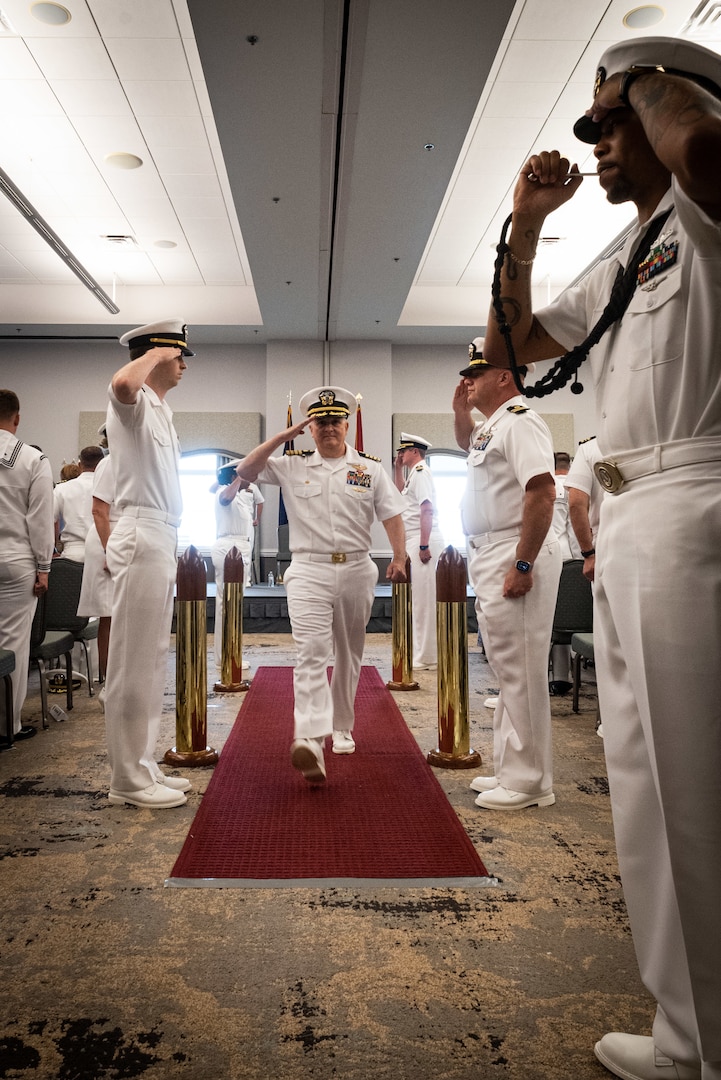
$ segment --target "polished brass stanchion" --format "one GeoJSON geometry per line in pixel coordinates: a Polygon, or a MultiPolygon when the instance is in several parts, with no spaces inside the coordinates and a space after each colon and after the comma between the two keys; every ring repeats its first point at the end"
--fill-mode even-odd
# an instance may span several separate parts
{"type": "Polygon", "coordinates": [[[468,644],[466,598],[466,567],[463,558],[455,548],[448,546],[440,556],[436,572],[436,616],[438,659],[438,722],[439,748],[428,753],[427,760],[433,766],[458,769],[475,767],[481,764],[481,755],[470,748],[468,672],[468,644]]]}
{"type": "Polygon", "coordinates": [[[207,735],[207,634],[206,571],[205,564],[195,548],[190,545],[178,561],[176,618],[176,746],[166,752],[164,758],[165,764],[187,767],[196,767],[214,764],[218,761],[218,752],[206,745],[207,735]]]}
{"type": "Polygon", "coordinates": [[[214,684],[214,690],[218,692],[243,692],[249,689],[250,683],[242,678],[243,599],[244,566],[242,555],[234,545],[226,555],[224,561],[224,575],[222,621],[221,680],[214,684]]]}
{"type": "Polygon", "coordinates": [[[413,642],[412,637],[412,589],[410,563],[410,557],[406,556],[406,583],[392,583],[392,680],[386,684],[388,689],[399,691],[411,691],[419,689],[419,684],[413,680],[412,663],[413,642]]]}

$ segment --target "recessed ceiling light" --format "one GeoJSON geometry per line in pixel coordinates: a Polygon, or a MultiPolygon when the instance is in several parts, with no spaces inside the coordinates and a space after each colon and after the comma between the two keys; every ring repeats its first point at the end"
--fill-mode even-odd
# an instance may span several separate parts
{"type": "Polygon", "coordinates": [[[117,168],[129,170],[141,167],[143,163],[141,159],[133,154],[122,152],[116,152],[105,155],[105,161],[110,165],[117,168]]]}
{"type": "Polygon", "coordinates": [[[623,24],[630,29],[642,29],[650,27],[660,22],[664,19],[666,13],[664,9],[657,5],[645,5],[629,10],[623,19],[623,24]]]}
{"type": "Polygon", "coordinates": [[[159,240],[154,242],[154,246],[158,248],[165,249],[171,249],[177,246],[176,242],[169,240],[159,240]]]}
{"type": "Polygon", "coordinates": [[[31,5],[31,13],[34,18],[47,25],[61,26],[70,22],[72,17],[70,11],[59,3],[47,2],[38,2],[31,5]]]}

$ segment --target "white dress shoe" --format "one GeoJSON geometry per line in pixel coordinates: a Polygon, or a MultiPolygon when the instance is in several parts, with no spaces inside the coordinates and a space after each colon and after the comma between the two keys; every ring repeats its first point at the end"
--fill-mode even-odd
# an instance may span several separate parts
{"type": "Polygon", "coordinates": [[[163,785],[168,788],[177,791],[186,792],[192,789],[190,781],[183,777],[169,776],[162,773],[156,777],[156,782],[163,785]]]}
{"type": "Polygon", "coordinates": [[[351,731],[334,730],[332,734],[332,752],[338,754],[351,754],[355,751],[356,747],[351,731]]]}
{"type": "Polygon", "coordinates": [[[599,737],[603,738],[603,728],[602,723],[598,725],[596,729],[596,733],[599,737]]]}
{"type": "Polygon", "coordinates": [[[111,788],[108,797],[110,802],[114,804],[129,804],[142,807],[157,808],[168,808],[182,805],[187,802],[185,794],[181,791],[177,791],[160,784],[154,783],[145,788],[129,791],[121,791],[111,788]]]}
{"type": "Polygon", "coordinates": [[[517,810],[536,805],[540,807],[552,805],[555,801],[555,794],[550,790],[536,794],[531,794],[514,791],[499,785],[493,789],[479,794],[475,800],[477,806],[488,809],[509,810],[517,810]]]}
{"type": "Polygon", "coordinates": [[[494,776],[478,776],[471,781],[470,786],[471,789],[477,792],[486,792],[495,789],[498,785],[498,779],[494,776]]]}
{"type": "Polygon", "coordinates": [[[300,771],[309,783],[319,784],[324,782],[326,778],[326,772],[323,754],[322,741],[315,739],[300,739],[293,742],[291,748],[291,765],[300,771]]]}
{"type": "Polygon", "coordinates": [[[497,705],[499,700],[498,696],[490,696],[485,698],[484,703],[485,708],[494,709],[498,706],[497,705]]]}
{"type": "Polygon", "coordinates": [[[97,698],[98,701],[104,709],[106,691],[104,682],[98,693],[97,698]]]}
{"type": "Polygon", "coordinates": [[[605,1035],[595,1046],[594,1051],[597,1058],[610,1072],[624,1080],[701,1080],[702,1073],[700,1065],[686,1065],[673,1060],[665,1056],[655,1047],[652,1037],[613,1032],[605,1035]]]}

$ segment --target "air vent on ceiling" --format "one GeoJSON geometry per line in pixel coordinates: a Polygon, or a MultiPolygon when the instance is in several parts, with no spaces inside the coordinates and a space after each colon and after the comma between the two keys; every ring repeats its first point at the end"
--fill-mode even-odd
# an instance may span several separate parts
{"type": "Polygon", "coordinates": [[[100,237],[104,240],[116,246],[123,246],[128,247],[137,246],[137,241],[133,236],[120,234],[111,234],[100,237]]]}
{"type": "Polygon", "coordinates": [[[702,0],[702,1],[681,30],[680,36],[686,36],[697,39],[709,39],[718,40],[721,33],[721,0],[702,0]]]}

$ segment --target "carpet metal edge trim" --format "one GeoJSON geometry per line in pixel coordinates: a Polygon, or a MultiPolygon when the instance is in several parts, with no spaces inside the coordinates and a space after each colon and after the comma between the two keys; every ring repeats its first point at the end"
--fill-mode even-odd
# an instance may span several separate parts
{"type": "Polygon", "coordinates": [[[328,878],[274,879],[179,878],[172,877],[164,880],[164,887],[173,888],[250,888],[265,889],[298,888],[425,888],[484,888],[498,886],[499,880],[493,877],[480,876],[478,877],[440,878],[328,878]]]}

